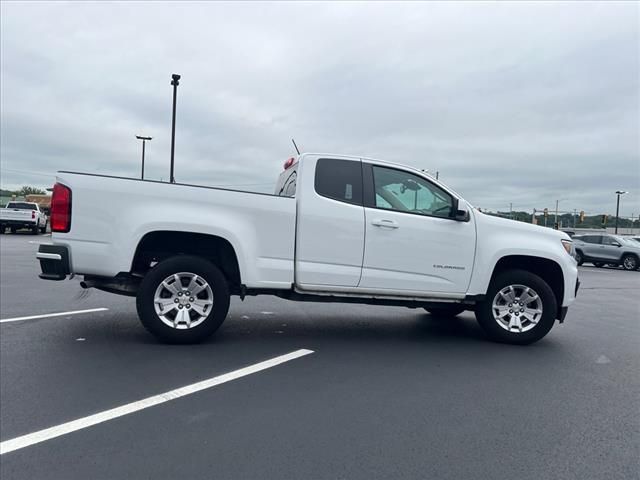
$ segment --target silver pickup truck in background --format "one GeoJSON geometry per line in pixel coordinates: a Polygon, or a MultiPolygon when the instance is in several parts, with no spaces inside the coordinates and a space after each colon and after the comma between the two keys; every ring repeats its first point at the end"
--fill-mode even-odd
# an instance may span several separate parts
{"type": "Polygon", "coordinates": [[[13,234],[19,229],[29,229],[33,235],[46,232],[47,224],[47,215],[42,211],[37,203],[16,201],[12,201],[7,204],[5,208],[0,209],[0,234],[4,234],[6,229],[9,228],[13,234]]]}

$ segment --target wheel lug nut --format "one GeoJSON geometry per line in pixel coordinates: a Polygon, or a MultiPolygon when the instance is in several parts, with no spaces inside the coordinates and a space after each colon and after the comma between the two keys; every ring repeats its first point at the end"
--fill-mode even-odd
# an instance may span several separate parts
{"type": "Polygon", "coordinates": [[[511,302],[508,306],[511,307],[512,307],[512,306],[511,302]]]}
{"type": "Polygon", "coordinates": [[[178,308],[181,309],[183,308],[183,305],[179,305],[178,308]]]}
{"type": "Polygon", "coordinates": [[[181,291],[180,293],[179,291],[178,296],[182,296],[183,295],[181,291]]]}
{"type": "Polygon", "coordinates": [[[513,310],[511,309],[510,308],[509,313],[513,313],[513,310]]]}
{"type": "Polygon", "coordinates": [[[188,290],[186,293],[187,296],[190,296],[191,294],[188,290]]]}
{"type": "Polygon", "coordinates": [[[175,303],[178,303],[179,301],[176,297],[174,300],[175,303]]]}
{"type": "Polygon", "coordinates": [[[191,308],[191,306],[192,305],[188,304],[186,306],[187,309],[191,308]]]}
{"type": "Polygon", "coordinates": [[[190,300],[188,301],[193,302],[194,300],[194,298],[192,297],[188,299],[190,300]]]}

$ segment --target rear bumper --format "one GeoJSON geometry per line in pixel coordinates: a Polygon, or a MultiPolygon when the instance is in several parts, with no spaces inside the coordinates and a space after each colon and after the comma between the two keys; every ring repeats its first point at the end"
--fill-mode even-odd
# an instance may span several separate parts
{"type": "Polygon", "coordinates": [[[37,222],[34,220],[6,220],[2,219],[4,220],[0,220],[0,225],[4,227],[25,228],[31,228],[37,225],[37,222]]]}
{"type": "Polygon", "coordinates": [[[38,277],[48,280],[63,280],[71,273],[70,270],[69,253],[67,247],[59,245],[48,245],[44,244],[40,245],[36,257],[39,260],[42,273],[38,277]]]}

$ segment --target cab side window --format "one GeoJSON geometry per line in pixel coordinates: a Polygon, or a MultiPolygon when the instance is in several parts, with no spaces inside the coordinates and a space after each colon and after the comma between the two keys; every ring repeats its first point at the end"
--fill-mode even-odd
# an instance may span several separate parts
{"type": "Polygon", "coordinates": [[[453,198],[441,188],[422,178],[405,171],[373,165],[373,171],[375,194],[375,204],[376,208],[386,209],[409,213],[451,218],[453,206],[453,198]]]}

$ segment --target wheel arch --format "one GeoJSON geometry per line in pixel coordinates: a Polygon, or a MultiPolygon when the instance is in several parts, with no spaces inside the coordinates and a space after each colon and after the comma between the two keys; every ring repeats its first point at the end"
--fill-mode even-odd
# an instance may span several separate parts
{"type": "Polygon", "coordinates": [[[553,260],[544,257],[523,255],[507,255],[499,259],[494,268],[492,273],[490,282],[493,282],[496,276],[505,271],[516,269],[528,271],[542,278],[551,288],[556,298],[557,308],[557,318],[562,318],[562,314],[561,310],[564,297],[564,275],[561,266],[553,260]]]}
{"type": "Polygon", "coordinates": [[[194,255],[205,259],[216,265],[226,277],[232,294],[237,294],[241,292],[242,281],[237,252],[229,241],[221,236],[184,231],[176,231],[160,230],[146,233],[137,244],[131,266],[131,273],[140,275],[144,275],[158,262],[175,255],[194,255]]]}

